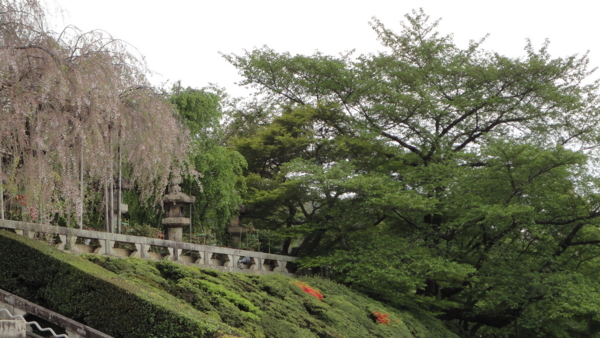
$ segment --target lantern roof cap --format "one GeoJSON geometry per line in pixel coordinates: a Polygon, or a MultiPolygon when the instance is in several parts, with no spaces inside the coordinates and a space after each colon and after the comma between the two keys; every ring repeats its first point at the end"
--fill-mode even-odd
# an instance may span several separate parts
{"type": "Polygon", "coordinates": [[[181,187],[179,185],[182,181],[180,174],[177,172],[175,172],[171,180],[171,183],[168,194],[164,196],[163,201],[165,203],[172,203],[191,204],[195,202],[195,197],[186,194],[181,191],[181,187]]]}
{"type": "Polygon", "coordinates": [[[182,192],[177,192],[179,193],[170,193],[166,195],[163,199],[164,204],[165,203],[174,203],[191,204],[195,202],[195,198],[194,196],[190,196],[182,192]]]}

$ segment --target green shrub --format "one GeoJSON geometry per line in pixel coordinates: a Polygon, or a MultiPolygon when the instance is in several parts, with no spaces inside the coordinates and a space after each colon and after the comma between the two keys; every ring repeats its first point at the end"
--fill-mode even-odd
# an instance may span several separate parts
{"type": "Polygon", "coordinates": [[[74,319],[115,337],[139,338],[202,337],[218,337],[219,331],[240,335],[241,333],[205,314],[196,310],[188,304],[159,289],[147,287],[139,283],[132,283],[117,273],[130,269],[124,266],[125,260],[99,259],[112,268],[113,272],[80,257],[58,251],[45,244],[6,232],[0,230],[0,287],[10,292],[74,319]]]}
{"type": "Polygon", "coordinates": [[[264,276],[226,273],[164,261],[150,261],[133,258],[124,259],[93,255],[73,255],[57,251],[45,244],[0,231],[0,287],[118,338],[125,337],[230,337],[281,338],[362,338],[366,337],[457,338],[432,316],[413,310],[399,310],[352,291],[346,287],[321,278],[299,278],[320,291],[325,297],[320,301],[293,284],[295,280],[276,274],[264,276]],[[373,310],[390,314],[391,326],[377,324],[372,317],[373,310]]]}

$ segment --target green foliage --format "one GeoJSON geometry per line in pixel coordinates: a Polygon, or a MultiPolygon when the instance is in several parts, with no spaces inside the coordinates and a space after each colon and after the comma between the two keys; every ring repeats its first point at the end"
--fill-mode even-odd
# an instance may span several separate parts
{"type": "Polygon", "coordinates": [[[219,129],[217,128],[220,124],[221,115],[220,98],[217,94],[208,92],[207,90],[198,90],[190,88],[183,88],[179,82],[173,86],[170,101],[177,109],[183,121],[187,126],[192,136],[197,140],[204,142],[218,142],[219,133],[219,129]]]}
{"type": "Polygon", "coordinates": [[[399,304],[418,303],[425,305],[435,301],[438,306],[449,307],[458,306],[452,302],[444,303],[438,300],[415,296],[416,291],[426,287],[426,282],[431,279],[436,280],[439,285],[445,288],[453,288],[460,287],[465,280],[469,280],[475,270],[471,265],[458,263],[448,259],[433,255],[419,243],[396,237],[387,232],[373,233],[363,233],[347,238],[349,250],[337,250],[329,255],[302,259],[300,265],[312,267],[330,266],[329,273],[330,277],[351,285],[355,288],[369,293],[374,296],[399,304]]]}
{"type": "MultiPolygon", "coordinates": [[[[196,231],[200,231],[204,236],[223,241],[224,229],[229,223],[232,217],[237,214],[241,200],[239,192],[245,192],[245,185],[241,174],[246,165],[246,159],[238,153],[225,147],[223,139],[223,133],[221,125],[222,113],[221,101],[224,94],[220,89],[208,88],[202,89],[184,88],[178,82],[169,93],[169,101],[176,108],[179,118],[190,134],[191,143],[188,154],[189,158],[183,161],[190,164],[194,169],[196,176],[185,177],[181,186],[184,192],[196,197],[196,202],[193,206],[192,213],[192,223],[196,231]]],[[[148,225],[160,227],[162,215],[161,210],[154,205],[140,199],[139,187],[135,186],[131,191],[124,192],[123,197],[125,203],[129,204],[130,223],[135,226],[148,225]]],[[[125,177],[129,173],[125,170],[125,177]]]]}
{"type": "MultiPolygon", "coordinates": [[[[115,259],[109,263],[112,272],[84,259],[58,251],[45,244],[5,232],[0,232],[0,283],[1,288],[95,328],[117,338],[122,337],[217,337],[219,331],[238,335],[237,331],[198,311],[184,302],[159,289],[150,287],[159,285],[161,281],[150,278],[155,269],[138,261],[127,264],[115,259]],[[131,282],[138,274],[145,282],[131,282]],[[131,272],[123,275],[115,274],[125,271],[131,272]]],[[[99,261],[108,262],[100,257],[99,261]]]]}
{"type": "Polygon", "coordinates": [[[224,145],[222,128],[220,122],[222,117],[221,98],[222,92],[215,93],[207,89],[200,89],[184,88],[179,83],[173,87],[170,99],[177,109],[183,121],[188,127],[192,137],[191,162],[196,170],[202,174],[197,181],[189,177],[182,187],[191,195],[195,196],[197,201],[194,205],[193,224],[200,225],[203,232],[210,232],[221,235],[233,216],[237,214],[241,199],[238,192],[243,192],[245,187],[242,177],[242,171],[246,166],[246,161],[238,152],[227,149],[224,145]]]}
{"type": "Polygon", "coordinates": [[[295,280],[274,274],[264,276],[224,273],[163,261],[147,261],[133,258],[125,259],[93,255],[74,256],[54,250],[47,245],[0,231],[0,254],[4,259],[0,260],[0,287],[117,337],[245,337],[276,338],[287,337],[326,338],[379,337],[456,338],[440,321],[416,309],[399,310],[350,290],[346,287],[324,279],[303,277],[301,280],[320,290],[325,297],[320,301],[293,284],[295,280]],[[377,324],[372,317],[373,311],[383,311],[390,314],[391,326],[377,324]]]}
{"type": "MultiPolygon", "coordinates": [[[[149,203],[149,201],[144,201],[140,199],[140,195],[137,187],[135,187],[128,191],[123,191],[122,195],[123,203],[128,204],[128,218],[126,222],[132,227],[138,228],[148,226],[152,226],[158,228],[162,227],[161,222],[162,212],[160,206],[149,203]]],[[[102,220],[104,219],[104,215],[102,215],[102,220]]]]}
{"type": "Polygon", "coordinates": [[[386,50],[377,54],[328,56],[318,53],[309,56],[280,53],[266,47],[237,55],[225,55],[245,79],[242,83],[257,89],[266,100],[243,107],[233,114],[232,127],[251,120],[250,127],[231,134],[231,144],[248,159],[246,202],[256,211],[249,216],[256,227],[275,230],[287,239],[283,252],[295,238],[300,240],[297,250],[305,267],[317,268],[346,284],[403,307],[408,301],[436,314],[462,335],[498,337],[520,330],[531,336],[558,337],[588,337],[599,334],[597,314],[600,309],[600,266],[598,262],[600,238],[600,179],[592,167],[597,163],[600,114],[597,82],[582,84],[589,74],[587,56],[550,57],[547,44],[536,50],[528,43],[523,57],[511,58],[481,49],[482,40],[460,49],[449,36],[441,36],[423,11],[414,11],[396,33],[375,20],[372,26],[386,50]]]}

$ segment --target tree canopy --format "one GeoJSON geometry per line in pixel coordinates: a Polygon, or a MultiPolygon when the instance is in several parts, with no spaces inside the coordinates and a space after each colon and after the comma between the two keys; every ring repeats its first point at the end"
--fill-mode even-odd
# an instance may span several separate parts
{"type": "Polygon", "coordinates": [[[232,145],[248,159],[246,201],[253,208],[252,225],[275,230],[287,237],[286,253],[293,239],[301,239],[296,250],[307,267],[324,267],[328,275],[382,299],[401,305],[412,301],[436,313],[464,336],[503,337],[507,334],[554,337],[589,337],[599,334],[599,305],[600,183],[593,169],[599,137],[598,83],[586,81],[591,73],[586,54],[552,58],[545,43],[538,51],[528,42],[523,57],[513,58],[483,49],[484,40],[470,42],[465,49],[456,45],[451,36],[441,36],[430,18],[420,10],[407,15],[398,34],[375,19],[371,25],[386,51],[367,55],[289,55],[266,47],[224,57],[245,77],[241,84],[255,88],[265,101],[234,111],[230,129],[232,145]]]}
{"type": "Polygon", "coordinates": [[[43,7],[36,1],[1,0],[0,5],[0,148],[3,159],[2,174],[7,192],[11,197],[22,196],[20,203],[29,205],[23,217],[33,220],[37,218],[48,220],[58,214],[81,214],[84,202],[81,184],[96,190],[103,185],[112,185],[118,151],[122,152],[124,165],[128,167],[133,182],[137,182],[144,199],[150,199],[155,202],[163,191],[174,159],[186,153],[186,133],[182,133],[173,108],[163,97],[153,90],[146,78],[147,72],[143,59],[127,44],[101,31],[82,32],[70,26],[61,32],[54,32],[49,29],[43,7]]]}
{"type": "Polygon", "coordinates": [[[462,337],[600,337],[600,178],[597,170],[600,135],[599,82],[591,82],[588,55],[550,56],[547,43],[537,49],[527,42],[522,57],[510,57],[484,49],[484,40],[472,41],[464,48],[436,31],[438,23],[419,10],[407,15],[398,33],[374,19],[371,25],[385,50],[374,54],[294,55],[264,47],[224,57],[243,75],[242,84],[256,89],[258,100],[241,102],[227,113],[225,127],[221,91],[176,87],[169,93],[158,93],[148,84],[145,64],[130,46],[100,31],[82,32],[72,26],[59,33],[49,30],[39,1],[0,0],[0,199],[7,195],[22,219],[46,221],[61,215],[82,217],[84,204],[100,203],[102,187],[108,215],[108,186],[114,186],[114,172],[123,166],[135,189],[135,200],[158,202],[177,158],[204,173],[190,176],[183,188],[197,197],[193,222],[212,232],[222,231],[242,201],[251,210],[246,219],[254,227],[271,230],[283,238],[282,253],[300,255],[302,267],[310,268],[398,307],[415,305],[438,316],[462,337]]]}
{"type": "Polygon", "coordinates": [[[194,209],[193,223],[200,228],[207,237],[209,233],[216,239],[222,239],[225,229],[238,211],[238,205],[242,203],[239,192],[243,192],[245,188],[242,171],[246,166],[246,161],[239,153],[226,147],[221,122],[223,116],[222,105],[222,92],[216,88],[206,88],[202,89],[184,88],[178,83],[173,87],[170,100],[176,107],[183,122],[189,128],[191,136],[190,155],[189,162],[203,175],[197,179],[200,184],[196,184],[193,177],[189,177],[186,185],[189,189],[189,193],[197,197],[194,209]]]}

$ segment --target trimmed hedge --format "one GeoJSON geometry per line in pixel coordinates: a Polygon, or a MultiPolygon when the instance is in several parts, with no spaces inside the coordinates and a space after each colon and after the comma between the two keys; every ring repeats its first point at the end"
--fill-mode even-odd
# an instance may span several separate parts
{"type": "Polygon", "coordinates": [[[429,315],[413,311],[395,309],[328,280],[317,278],[299,278],[325,296],[320,300],[296,285],[296,280],[273,274],[266,276],[227,273],[187,266],[166,261],[149,261],[133,258],[125,259],[94,255],[77,256],[57,251],[45,244],[0,232],[0,287],[116,337],[193,337],[328,338],[400,337],[415,338],[457,338],[441,322],[429,315]],[[389,314],[390,325],[379,324],[373,311],[389,314]]]}
{"type": "Polygon", "coordinates": [[[195,309],[185,302],[161,290],[130,282],[125,278],[109,271],[80,257],[59,251],[43,243],[0,230],[0,288],[85,324],[117,338],[168,338],[219,337],[226,333],[234,336],[242,334],[219,321],[195,309]]]}

